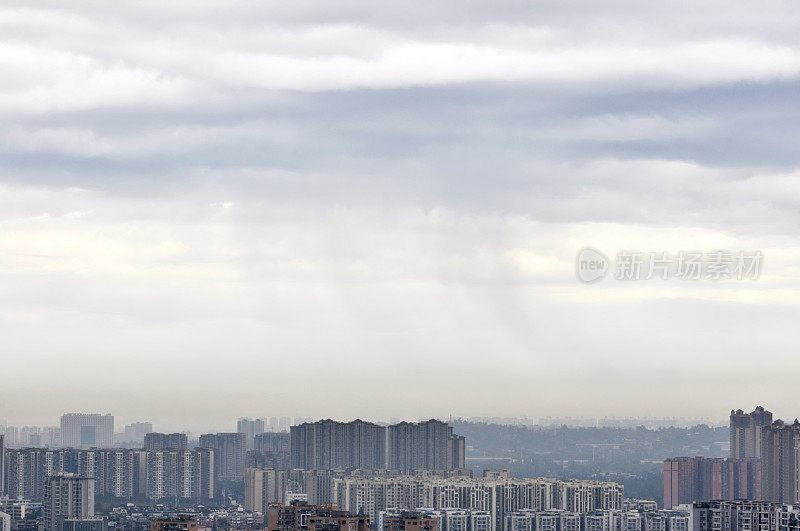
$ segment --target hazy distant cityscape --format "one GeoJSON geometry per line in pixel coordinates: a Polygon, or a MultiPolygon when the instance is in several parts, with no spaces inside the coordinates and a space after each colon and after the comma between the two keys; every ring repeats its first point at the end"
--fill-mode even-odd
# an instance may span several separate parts
{"type": "Polygon", "coordinates": [[[199,528],[262,529],[273,531],[323,530],[334,524],[340,529],[407,529],[410,525],[445,531],[688,531],[725,513],[727,518],[768,518],[765,529],[788,530],[800,515],[800,488],[793,478],[800,477],[800,423],[785,424],[759,405],[753,412],[731,411],[728,426],[664,426],[669,419],[596,419],[593,425],[546,420],[542,425],[525,419],[483,418],[383,422],[319,420],[286,417],[242,418],[232,422],[232,431],[202,434],[154,432],[150,422],[135,422],[116,430],[112,414],[62,414],[58,427],[3,427],[0,436],[0,517],[6,530],[134,530],[188,524],[199,528]],[[307,518],[321,519],[314,528],[307,518]]]}
{"type": "MultiPolygon", "coordinates": [[[[682,427],[686,428],[702,425],[714,427],[726,425],[727,421],[702,418],[671,417],[667,418],[645,417],[546,417],[538,418],[516,417],[468,417],[457,421],[473,424],[490,424],[504,426],[517,426],[534,428],[569,427],[608,427],[635,428],[641,426],[648,428],[682,427]]],[[[28,446],[58,447],[65,446],[80,446],[78,442],[80,421],[68,414],[61,417],[60,426],[13,426],[0,418],[0,434],[4,434],[7,447],[28,446]],[[62,444],[62,433],[65,433],[66,442],[62,444]]],[[[113,444],[121,446],[141,444],[146,433],[153,432],[153,423],[144,421],[126,424],[122,426],[115,425],[113,416],[105,414],[93,420],[96,431],[95,445],[108,445],[113,444]]],[[[250,432],[288,432],[291,425],[314,421],[311,417],[294,417],[282,416],[255,419],[243,418],[238,420],[237,429],[247,425],[250,432]]],[[[401,419],[396,417],[382,420],[375,420],[375,423],[387,425],[400,423],[401,419]]],[[[416,421],[425,421],[427,418],[419,417],[416,421]]],[[[192,437],[192,432],[184,432],[188,437],[192,437]]]]}

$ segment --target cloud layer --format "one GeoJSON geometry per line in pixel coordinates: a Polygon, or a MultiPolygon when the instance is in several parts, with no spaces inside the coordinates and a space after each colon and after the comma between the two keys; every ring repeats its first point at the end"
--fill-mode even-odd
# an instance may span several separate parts
{"type": "Polygon", "coordinates": [[[678,414],[716,416],[757,401],[792,416],[792,394],[779,385],[742,385],[742,376],[757,358],[790,381],[798,341],[789,333],[800,311],[799,173],[800,7],[791,2],[662,2],[338,2],[298,2],[70,2],[0,2],[0,279],[0,330],[8,377],[0,388],[0,415],[12,422],[51,422],[63,410],[110,410],[126,421],[150,418],[166,428],[223,428],[239,415],[337,416],[678,414]],[[574,272],[575,252],[588,244],[613,256],[618,250],[761,249],[766,259],[759,282],[577,283],[574,272]],[[350,389],[330,396],[331,377],[350,389]]]}

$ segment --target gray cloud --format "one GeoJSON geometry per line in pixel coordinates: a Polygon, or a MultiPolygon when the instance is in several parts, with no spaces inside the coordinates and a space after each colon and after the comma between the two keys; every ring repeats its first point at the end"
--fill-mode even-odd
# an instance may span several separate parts
{"type": "MultiPolygon", "coordinates": [[[[783,364],[798,346],[783,330],[798,309],[798,143],[799,9],[792,3],[702,2],[689,8],[638,2],[421,2],[400,4],[346,1],[329,4],[300,2],[120,3],[3,2],[0,6],[0,264],[0,330],[5,364],[24,376],[0,388],[1,417],[49,422],[61,409],[92,409],[99,400],[127,419],[154,414],[147,388],[193,414],[164,414],[157,422],[205,428],[242,414],[343,415],[652,413],[717,415],[742,400],[740,385],[724,370],[704,411],[699,411],[686,371],[656,386],[678,366],[696,364],[709,371],[759,352],[766,361],[783,364]],[[605,250],[763,249],[768,264],[760,282],[582,286],[575,281],[572,259],[585,244],[605,250]],[[362,394],[332,401],[315,390],[329,376],[366,380],[362,394]],[[382,397],[389,375],[403,375],[423,392],[403,406],[382,397]],[[56,373],[40,403],[21,392],[42,382],[24,369],[32,360],[56,373]],[[212,403],[194,390],[203,385],[224,387],[239,409],[212,403]],[[463,389],[504,384],[496,396],[466,399],[463,389]],[[544,410],[538,405],[567,389],[575,399],[544,410]],[[656,393],[685,392],[668,410],[656,393]],[[294,385],[301,371],[311,390],[300,398],[294,385]],[[125,382],[101,383],[115,371],[125,373],[125,382]],[[653,393],[653,399],[630,400],[636,389],[653,393]],[[599,407],[592,393],[602,393],[608,401],[599,407]],[[648,381],[646,390],[620,384],[648,381]],[[190,375],[185,385],[168,375],[190,375]]],[[[791,401],[774,387],[763,392],[779,406],[791,401]]]]}

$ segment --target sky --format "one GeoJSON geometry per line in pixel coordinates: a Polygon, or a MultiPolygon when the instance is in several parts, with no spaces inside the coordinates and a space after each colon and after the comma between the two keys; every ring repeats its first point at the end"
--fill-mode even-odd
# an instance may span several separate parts
{"type": "Polygon", "coordinates": [[[787,419],[796,417],[800,304],[800,4],[792,1],[525,1],[421,0],[88,2],[2,0],[0,4],[0,414],[11,424],[54,424],[64,411],[114,413],[118,423],[152,420],[157,429],[231,429],[239,416],[359,417],[629,415],[725,417],[731,409],[763,405],[787,419]],[[728,250],[763,253],[758,280],[604,280],[586,285],[576,277],[576,254],[588,246],[613,259],[619,251],[664,252],[728,250]]]}

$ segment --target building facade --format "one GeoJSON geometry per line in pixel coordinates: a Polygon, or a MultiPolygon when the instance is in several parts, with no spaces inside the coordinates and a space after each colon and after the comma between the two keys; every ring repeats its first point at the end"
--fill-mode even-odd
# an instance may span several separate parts
{"type": "Polygon", "coordinates": [[[254,436],[254,450],[261,452],[268,452],[279,453],[284,452],[291,453],[291,437],[290,433],[270,433],[262,433],[254,436]]]}
{"type": "Polygon", "coordinates": [[[800,475],[800,423],[796,418],[793,424],[787,424],[780,420],[776,420],[769,426],[762,428],[761,456],[762,468],[763,498],[768,501],[791,504],[800,502],[800,486],[798,482],[800,475]]]}
{"type": "Polygon", "coordinates": [[[265,424],[263,419],[256,419],[240,418],[237,423],[237,432],[245,434],[247,442],[247,449],[254,449],[254,440],[255,436],[264,433],[265,429],[265,424]]]}
{"type": "Polygon", "coordinates": [[[146,452],[145,479],[145,493],[148,498],[155,500],[167,498],[196,499],[213,499],[215,494],[214,469],[214,462],[216,455],[213,449],[203,448],[193,450],[155,450],[146,452]]]}
{"type": "Polygon", "coordinates": [[[730,458],[735,459],[761,458],[762,428],[770,426],[773,422],[773,414],[759,405],[754,411],[748,414],[741,410],[731,411],[730,418],[730,458]]]}
{"type": "Polygon", "coordinates": [[[69,413],[61,416],[61,442],[64,447],[79,448],[110,448],[114,446],[114,417],[110,415],[69,413]]]}
{"type": "Polygon", "coordinates": [[[214,460],[216,475],[217,478],[223,480],[240,480],[244,478],[245,458],[247,447],[246,435],[242,433],[218,433],[216,434],[205,434],[200,436],[200,447],[214,450],[214,460]]]}
{"type": "Polygon", "coordinates": [[[145,434],[144,439],[144,450],[164,450],[168,449],[185,450],[188,448],[188,438],[186,434],[182,433],[173,433],[169,434],[154,432],[145,434]]]}
{"type": "Polygon", "coordinates": [[[68,519],[77,520],[94,518],[94,479],[70,474],[58,474],[48,477],[45,483],[44,504],[44,518],[46,531],[61,531],[63,522],[68,519]]]}
{"type": "Polygon", "coordinates": [[[679,505],[705,500],[724,500],[745,499],[758,500],[763,498],[761,460],[753,458],[747,459],[734,459],[691,457],[678,457],[664,460],[664,509],[672,509],[679,505]]]}
{"type": "Polygon", "coordinates": [[[360,420],[344,423],[328,419],[312,423],[305,423],[291,427],[291,458],[292,468],[300,468],[308,470],[323,470],[356,468],[367,469],[386,469],[386,427],[360,420]]]}
{"type": "Polygon", "coordinates": [[[370,527],[370,519],[362,515],[352,515],[348,512],[339,510],[335,507],[329,506],[318,506],[299,501],[286,504],[270,504],[266,513],[267,531],[368,531],[370,527]]]}
{"type": "Polygon", "coordinates": [[[734,500],[736,501],[717,501],[695,502],[691,510],[692,531],[796,531],[800,529],[800,508],[791,506],[762,501],[734,500]]]}
{"type": "Polygon", "coordinates": [[[432,419],[426,422],[414,423],[402,422],[388,427],[388,468],[406,473],[421,469],[428,470],[448,470],[465,468],[465,438],[453,433],[453,428],[446,423],[432,419]]]}
{"type": "Polygon", "coordinates": [[[354,514],[365,514],[377,521],[380,512],[392,508],[403,510],[425,507],[435,510],[464,509],[475,511],[486,511],[489,515],[492,529],[502,529],[505,515],[518,510],[529,509],[538,511],[560,509],[571,512],[587,512],[600,509],[617,511],[622,509],[623,487],[619,483],[571,480],[566,481],[538,478],[487,478],[416,476],[392,476],[355,477],[333,478],[332,503],[354,514]]]}
{"type": "Polygon", "coordinates": [[[0,495],[5,494],[5,444],[4,435],[0,433],[0,495]]]}

